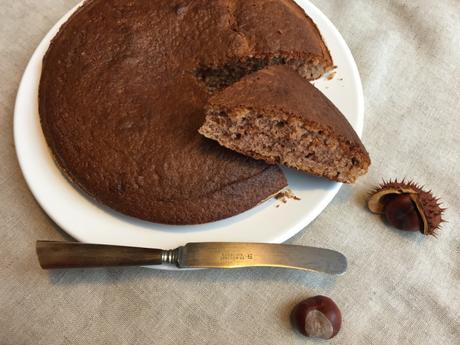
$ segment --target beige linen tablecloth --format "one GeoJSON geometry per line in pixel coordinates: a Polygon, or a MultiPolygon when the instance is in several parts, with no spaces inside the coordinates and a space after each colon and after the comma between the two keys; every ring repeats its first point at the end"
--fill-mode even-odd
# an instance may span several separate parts
{"type": "Polygon", "coordinates": [[[460,232],[459,225],[460,191],[460,122],[459,118],[460,80],[460,1],[456,0],[314,0],[315,4],[334,22],[347,41],[355,57],[363,80],[366,103],[366,114],[363,139],[374,161],[369,173],[354,186],[344,186],[334,200],[316,220],[289,242],[338,249],[349,258],[349,269],[346,275],[336,278],[315,274],[273,269],[248,269],[228,271],[162,272],[141,268],[44,271],[39,268],[34,249],[36,239],[68,239],[40,209],[28,189],[18,167],[13,144],[13,107],[20,77],[34,49],[47,31],[77,0],[0,0],[0,254],[0,344],[272,344],[307,344],[324,343],[303,338],[292,331],[288,315],[294,304],[307,297],[320,294],[332,297],[341,308],[344,320],[342,330],[329,344],[399,344],[460,345],[460,232]],[[409,177],[432,188],[448,208],[446,215],[449,221],[437,239],[391,230],[365,209],[366,192],[383,178],[409,177]]]}

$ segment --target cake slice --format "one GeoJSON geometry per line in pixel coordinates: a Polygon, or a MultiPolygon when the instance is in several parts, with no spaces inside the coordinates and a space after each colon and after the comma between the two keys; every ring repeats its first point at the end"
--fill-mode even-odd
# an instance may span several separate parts
{"type": "Polygon", "coordinates": [[[271,164],[282,164],[315,175],[339,182],[352,183],[361,175],[366,174],[370,161],[369,155],[358,136],[344,116],[324,95],[290,68],[285,66],[271,66],[249,75],[210,98],[206,110],[206,119],[199,131],[202,135],[217,141],[223,146],[254,158],[263,160],[271,164]]]}

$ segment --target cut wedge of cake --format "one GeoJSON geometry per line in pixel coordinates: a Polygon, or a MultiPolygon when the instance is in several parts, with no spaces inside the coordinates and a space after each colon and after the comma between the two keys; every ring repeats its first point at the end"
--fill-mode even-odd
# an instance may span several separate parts
{"type": "Polygon", "coordinates": [[[203,135],[218,142],[223,146],[251,157],[273,164],[282,164],[314,175],[321,176],[339,182],[352,183],[361,175],[366,173],[371,160],[359,137],[341,112],[318,90],[287,66],[271,66],[249,75],[210,98],[207,106],[205,123],[198,131],[203,135]]]}

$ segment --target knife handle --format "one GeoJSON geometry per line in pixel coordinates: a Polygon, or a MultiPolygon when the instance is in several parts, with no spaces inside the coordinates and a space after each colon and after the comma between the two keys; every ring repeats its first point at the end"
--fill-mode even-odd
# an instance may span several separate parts
{"type": "Polygon", "coordinates": [[[124,266],[149,265],[160,265],[163,263],[176,263],[177,257],[177,250],[172,250],[168,251],[159,249],[120,246],[108,245],[90,244],[75,242],[49,241],[36,241],[36,250],[40,265],[43,269],[66,268],[91,267],[124,266]]]}

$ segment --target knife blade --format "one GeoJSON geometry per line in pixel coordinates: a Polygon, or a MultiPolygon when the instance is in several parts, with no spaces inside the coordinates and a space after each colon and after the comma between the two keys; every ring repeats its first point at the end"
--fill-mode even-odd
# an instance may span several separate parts
{"type": "Polygon", "coordinates": [[[297,245],[257,243],[223,242],[212,242],[190,243],[172,250],[82,243],[78,242],[37,241],[36,246],[37,254],[42,269],[89,267],[146,265],[174,265],[180,268],[224,268],[261,267],[276,267],[324,273],[338,275],[345,273],[347,266],[347,260],[344,255],[334,250],[297,245]]]}

